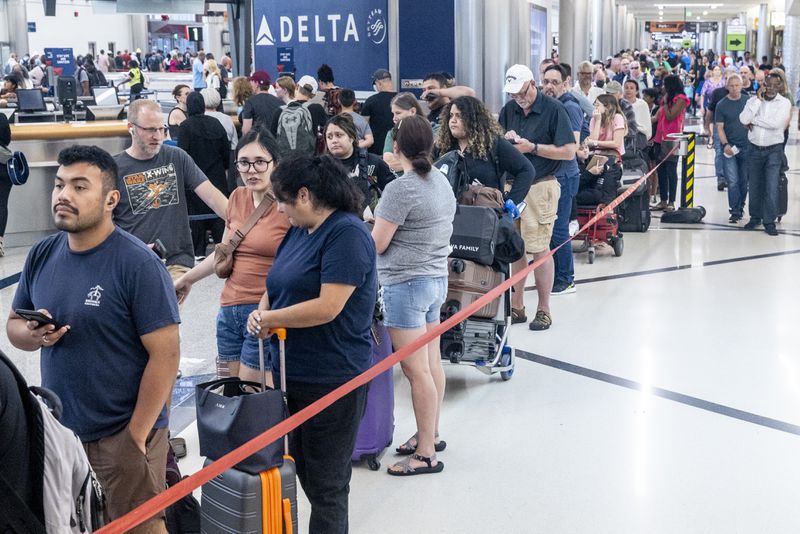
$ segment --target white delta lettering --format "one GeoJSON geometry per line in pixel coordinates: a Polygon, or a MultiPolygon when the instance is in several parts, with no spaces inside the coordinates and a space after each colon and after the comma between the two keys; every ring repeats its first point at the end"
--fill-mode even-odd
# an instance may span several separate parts
{"type": "MultiPolygon", "coordinates": [[[[280,42],[288,42],[292,40],[297,29],[297,41],[301,43],[310,43],[309,24],[309,16],[301,15],[294,21],[291,17],[283,16],[279,17],[280,31],[280,42]]],[[[329,36],[331,43],[340,41],[338,22],[342,20],[342,14],[328,14],[326,20],[321,21],[319,15],[313,16],[313,42],[322,43],[326,42],[329,36]],[[330,32],[326,32],[329,26],[330,32]]],[[[341,40],[347,42],[352,39],[356,42],[360,41],[354,14],[348,14],[343,35],[341,40]]],[[[266,17],[262,21],[262,28],[266,25],[266,17]]],[[[267,30],[258,32],[266,34],[267,30]]]]}

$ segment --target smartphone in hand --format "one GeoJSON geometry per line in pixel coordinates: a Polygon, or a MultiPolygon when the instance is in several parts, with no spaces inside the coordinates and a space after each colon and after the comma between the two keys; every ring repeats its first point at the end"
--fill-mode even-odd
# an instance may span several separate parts
{"type": "Polygon", "coordinates": [[[54,319],[36,310],[16,309],[15,312],[17,315],[28,321],[37,321],[39,324],[39,326],[49,325],[53,325],[56,330],[60,328],[54,319]]]}
{"type": "Polygon", "coordinates": [[[167,250],[166,248],[160,239],[156,239],[153,245],[153,250],[161,259],[165,260],[167,256],[167,250]]]}

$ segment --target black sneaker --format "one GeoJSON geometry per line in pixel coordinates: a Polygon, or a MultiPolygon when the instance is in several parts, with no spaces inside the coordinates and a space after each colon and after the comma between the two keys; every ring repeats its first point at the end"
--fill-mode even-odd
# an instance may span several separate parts
{"type": "Polygon", "coordinates": [[[764,229],[767,234],[771,236],[778,236],[779,234],[774,223],[767,223],[769,224],[764,224],[764,229]]]}
{"type": "Polygon", "coordinates": [[[729,223],[735,223],[733,224],[740,222],[742,218],[742,215],[734,214],[732,214],[729,219],[729,223]]]}
{"type": "Polygon", "coordinates": [[[718,180],[717,185],[717,190],[720,191],[724,191],[727,185],[726,182],[718,180]]]}
{"type": "Polygon", "coordinates": [[[752,230],[761,225],[761,221],[756,219],[751,219],[742,227],[746,230],[752,230]]]}
{"type": "Polygon", "coordinates": [[[565,283],[561,282],[554,285],[550,295],[562,295],[574,293],[576,292],[576,287],[574,282],[569,283],[565,283]]]}

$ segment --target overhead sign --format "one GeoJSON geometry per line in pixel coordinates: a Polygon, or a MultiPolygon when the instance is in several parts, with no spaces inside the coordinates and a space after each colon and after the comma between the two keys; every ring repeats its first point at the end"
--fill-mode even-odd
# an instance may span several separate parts
{"type": "Polygon", "coordinates": [[[682,48],[686,49],[693,48],[694,44],[694,43],[692,39],[684,38],[681,43],[682,47],[682,48]]]}
{"type": "Polygon", "coordinates": [[[745,51],[746,35],[747,30],[745,25],[730,25],[727,27],[726,38],[726,50],[731,51],[745,51]]]}
{"type": "Polygon", "coordinates": [[[33,33],[36,32],[36,22],[27,22],[27,30],[29,33],[33,33]]]}
{"type": "Polygon", "coordinates": [[[719,27],[719,22],[686,22],[685,27],[686,31],[695,33],[699,32],[703,33],[704,32],[718,31],[719,27]]]}
{"type": "Polygon", "coordinates": [[[44,51],[46,57],[53,67],[57,75],[70,76],[74,76],[75,70],[75,64],[72,48],[45,48],[44,51]]]}
{"type": "Polygon", "coordinates": [[[185,26],[185,37],[188,41],[193,42],[203,42],[203,28],[194,26],[185,26]]]}
{"type": "Polygon", "coordinates": [[[274,75],[278,69],[276,47],[294,47],[294,62],[298,76],[307,75],[315,76],[320,64],[327,63],[333,68],[336,85],[361,90],[372,90],[372,73],[379,68],[389,68],[388,40],[388,0],[368,0],[332,1],[324,3],[321,10],[319,0],[295,0],[291,2],[275,2],[271,0],[254,0],[254,26],[257,30],[255,38],[255,58],[256,68],[274,75]]]}
{"type": "Polygon", "coordinates": [[[649,32],[670,33],[682,33],[685,29],[685,22],[681,21],[665,22],[650,21],[645,23],[645,30],[649,32]]]}

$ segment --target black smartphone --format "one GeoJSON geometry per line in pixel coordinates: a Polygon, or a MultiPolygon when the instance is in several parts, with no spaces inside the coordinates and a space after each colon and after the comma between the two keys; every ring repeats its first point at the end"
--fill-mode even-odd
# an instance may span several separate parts
{"type": "Polygon", "coordinates": [[[166,248],[160,239],[156,239],[153,246],[153,251],[162,259],[166,259],[167,255],[167,251],[166,248]]]}
{"type": "Polygon", "coordinates": [[[37,321],[40,326],[49,325],[53,325],[56,330],[60,328],[54,319],[45,315],[42,313],[34,310],[16,309],[15,312],[17,315],[29,321],[37,321]]]}

